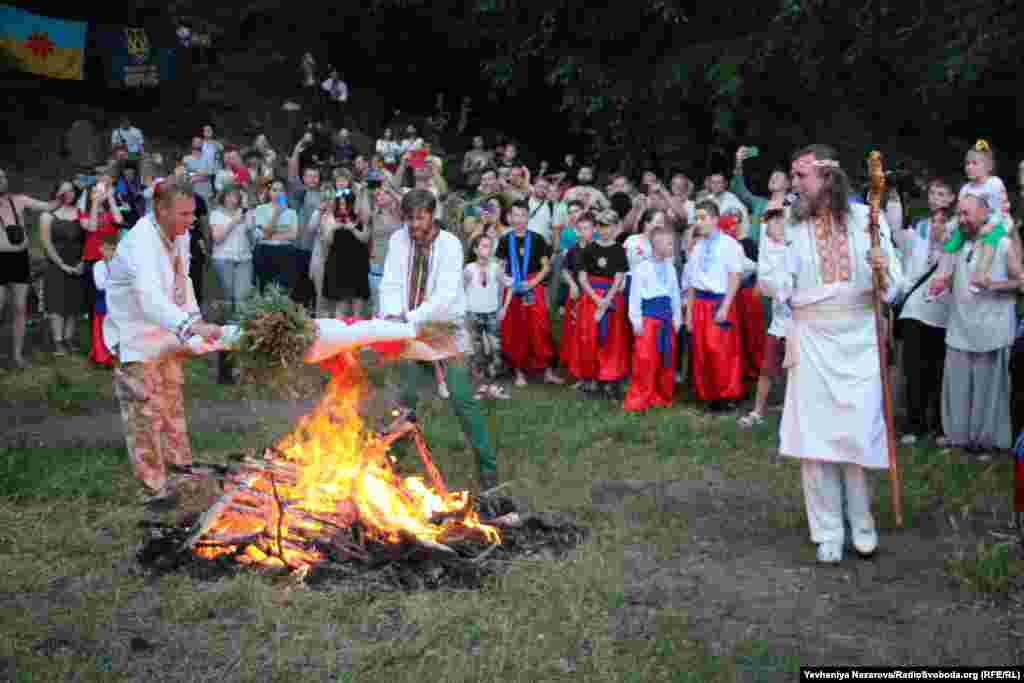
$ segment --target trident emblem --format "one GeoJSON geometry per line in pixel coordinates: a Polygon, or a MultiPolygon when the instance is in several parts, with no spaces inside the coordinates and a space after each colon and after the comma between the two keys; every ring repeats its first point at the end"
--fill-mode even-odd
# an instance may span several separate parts
{"type": "Polygon", "coordinates": [[[126,28],[125,30],[127,49],[129,54],[136,63],[142,63],[146,61],[149,55],[150,47],[147,35],[144,29],[138,28],[126,28]]]}

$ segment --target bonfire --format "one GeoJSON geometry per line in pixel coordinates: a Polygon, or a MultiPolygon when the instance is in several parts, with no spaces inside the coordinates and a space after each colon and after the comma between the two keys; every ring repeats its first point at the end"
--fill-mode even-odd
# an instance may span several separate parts
{"type": "MultiPolygon", "coordinates": [[[[287,382],[288,372],[302,363],[319,363],[333,374],[320,403],[293,431],[259,456],[246,456],[231,467],[207,469],[205,476],[217,476],[225,486],[223,496],[196,521],[182,547],[208,560],[229,555],[241,563],[304,569],[324,560],[352,557],[365,559],[367,544],[396,548],[411,546],[452,554],[449,542],[464,541],[493,545],[502,542],[497,527],[481,523],[468,491],[449,491],[415,422],[397,420],[389,434],[379,434],[366,427],[358,409],[371,388],[354,352],[369,345],[390,358],[446,357],[455,354],[457,327],[447,322],[418,327],[400,322],[312,319],[283,293],[272,289],[267,295],[254,299],[243,311],[240,327],[231,330],[217,348],[233,350],[249,380],[287,382]],[[413,438],[426,476],[401,476],[387,449],[399,438],[413,438]]],[[[198,475],[196,467],[186,473],[198,475]]]]}
{"type": "Polygon", "coordinates": [[[242,563],[303,569],[329,558],[368,559],[367,546],[400,548],[412,546],[436,552],[454,553],[448,544],[460,540],[494,545],[502,542],[498,528],[481,522],[468,491],[449,491],[435,465],[415,423],[402,421],[386,436],[366,428],[358,408],[369,387],[361,367],[353,361],[334,375],[322,400],[312,413],[302,419],[293,431],[259,457],[246,457],[223,475],[225,493],[197,522],[183,545],[205,559],[229,556],[242,563]],[[401,476],[387,449],[397,439],[410,435],[416,442],[426,476],[401,476]]]}

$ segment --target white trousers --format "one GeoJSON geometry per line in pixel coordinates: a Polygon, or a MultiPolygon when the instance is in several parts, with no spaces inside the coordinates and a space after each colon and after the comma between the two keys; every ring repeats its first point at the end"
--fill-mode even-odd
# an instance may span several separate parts
{"type": "Polygon", "coordinates": [[[843,502],[845,487],[846,516],[853,531],[869,533],[875,529],[875,522],[871,512],[869,487],[864,468],[856,464],[827,462],[815,460],[802,460],[802,479],[807,517],[812,541],[818,543],[845,543],[845,532],[843,502]]]}

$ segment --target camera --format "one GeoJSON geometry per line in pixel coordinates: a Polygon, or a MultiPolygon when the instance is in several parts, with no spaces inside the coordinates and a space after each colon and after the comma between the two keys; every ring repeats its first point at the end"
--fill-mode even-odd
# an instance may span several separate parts
{"type": "Polygon", "coordinates": [[[366,183],[369,190],[376,190],[381,187],[383,180],[382,176],[376,171],[370,171],[367,175],[366,183]]]}

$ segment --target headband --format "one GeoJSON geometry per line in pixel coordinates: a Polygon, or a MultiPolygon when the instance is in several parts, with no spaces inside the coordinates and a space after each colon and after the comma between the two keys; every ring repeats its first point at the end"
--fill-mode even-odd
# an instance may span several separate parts
{"type": "Polygon", "coordinates": [[[795,165],[803,171],[808,172],[812,168],[827,168],[836,169],[840,168],[839,162],[831,159],[816,159],[813,161],[806,160],[802,161],[797,161],[795,165]]]}

